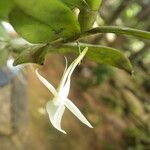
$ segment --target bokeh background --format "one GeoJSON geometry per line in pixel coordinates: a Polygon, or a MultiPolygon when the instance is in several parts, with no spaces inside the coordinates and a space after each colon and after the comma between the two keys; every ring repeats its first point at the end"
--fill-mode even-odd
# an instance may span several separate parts
{"type": "MultiPolygon", "coordinates": [[[[63,127],[66,131],[67,135],[62,134],[54,128],[49,121],[48,116],[45,110],[45,105],[52,97],[51,93],[45,88],[37,78],[34,69],[39,66],[33,65],[27,65],[20,68],[16,68],[14,72],[10,68],[6,67],[6,64],[0,65],[0,150],[150,150],[150,41],[131,37],[117,36],[114,34],[98,34],[80,40],[81,42],[85,42],[110,46],[120,49],[128,56],[132,63],[134,70],[134,72],[132,76],[124,71],[108,66],[89,61],[85,59],[80,66],[77,67],[72,77],[71,91],[69,97],[78,107],[88,119],[95,128],[91,129],[82,124],[78,119],[67,110],[63,118],[63,127]]],[[[150,0],[105,0],[102,4],[96,24],[99,25],[114,25],[125,26],[150,31],[150,0]]],[[[43,76],[56,86],[58,85],[65,66],[64,55],[50,54],[46,58],[45,65],[40,69],[43,76]]],[[[72,54],[68,54],[67,57],[70,63],[76,56],[72,54]]],[[[15,38],[16,34],[11,30],[11,37],[15,38]]],[[[1,22],[7,29],[8,24],[1,22]]],[[[0,29],[0,35],[4,35],[2,31],[0,29]]],[[[5,49],[10,49],[10,45],[5,49]]],[[[0,42],[0,50],[2,46],[0,42]]]]}

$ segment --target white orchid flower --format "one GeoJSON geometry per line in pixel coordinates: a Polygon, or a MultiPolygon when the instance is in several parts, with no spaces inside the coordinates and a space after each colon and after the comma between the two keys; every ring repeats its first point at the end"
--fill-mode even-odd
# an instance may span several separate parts
{"type": "Polygon", "coordinates": [[[83,58],[88,50],[87,46],[80,54],[71,64],[67,69],[67,59],[66,62],[66,67],[64,71],[63,75],[58,88],[57,89],[57,90],[54,88],[52,84],[51,84],[44,78],[38,73],[38,70],[36,70],[36,74],[39,79],[50,91],[54,96],[55,97],[51,100],[53,101],[48,101],[47,106],[46,104],[46,109],[48,113],[50,121],[55,128],[65,134],[67,133],[61,128],[61,120],[66,107],[82,122],[88,126],[88,127],[93,128],[92,126],[80,111],[73,103],[68,97],[69,92],[70,88],[70,84],[71,76],[75,68],[80,62],[83,58]]]}

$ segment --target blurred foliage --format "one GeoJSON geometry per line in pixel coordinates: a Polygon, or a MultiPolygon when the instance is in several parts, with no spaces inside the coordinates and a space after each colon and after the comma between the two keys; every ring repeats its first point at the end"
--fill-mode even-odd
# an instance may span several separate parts
{"type": "Polygon", "coordinates": [[[9,38],[9,36],[7,32],[1,23],[0,24],[0,59],[1,57],[0,61],[0,65],[5,64],[7,59],[8,59],[9,51],[7,46],[7,42],[9,38]]]}
{"type": "Polygon", "coordinates": [[[149,136],[149,135],[138,128],[134,128],[130,127],[132,128],[127,128],[125,132],[126,132],[125,134],[125,138],[127,146],[125,144],[125,148],[127,148],[127,150],[129,149],[130,150],[142,150],[147,149],[149,148],[147,144],[146,143],[144,147],[143,142],[143,141],[148,142],[149,136]]]}
{"type": "MultiPolygon", "coordinates": [[[[88,39],[91,43],[95,43],[97,44],[101,43],[118,48],[122,48],[126,54],[130,59],[134,67],[134,75],[132,76],[132,80],[128,81],[126,75],[119,74],[117,70],[111,67],[104,65],[89,66],[85,68],[91,73],[88,77],[83,76],[80,82],[84,90],[88,91],[91,87],[95,87],[99,88],[99,98],[102,104],[99,105],[105,106],[111,111],[110,113],[118,116],[118,115],[128,120],[127,127],[123,132],[121,140],[122,142],[120,149],[112,143],[114,142],[104,142],[103,149],[110,150],[118,149],[131,150],[150,150],[150,131],[149,127],[150,111],[150,94],[149,96],[150,88],[150,45],[149,41],[142,41],[139,39],[135,39],[131,37],[117,37],[109,34],[105,36],[101,35],[97,35],[93,37],[89,37],[88,39]],[[103,92],[106,90],[108,92],[103,92]],[[109,89],[108,91],[105,89],[109,89]]],[[[140,29],[144,29],[150,32],[150,1],[146,0],[134,0],[130,1],[130,0],[125,1],[121,0],[113,0],[111,1],[107,0],[102,2],[102,8],[100,11],[100,15],[97,19],[99,25],[118,25],[131,27],[135,27],[140,29]],[[109,10],[109,12],[105,10],[109,10]]]]}

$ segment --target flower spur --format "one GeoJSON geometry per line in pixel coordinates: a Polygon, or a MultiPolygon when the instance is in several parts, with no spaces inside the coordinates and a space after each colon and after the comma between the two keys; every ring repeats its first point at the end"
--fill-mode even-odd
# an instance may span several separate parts
{"type": "Polygon", "coordinates": [[[73,103],[68,97],[70,86],[71,76],[73,72],[76,67],[80,62],[83,58],[88,50],[88,48],[86,47],[75,60],[71,63],[69,67],[67,69],[67,59],[66,62],[66,66],[62,77],[58,88],[57,89],[57,90],[54,88],[52,84],[51,84],[44,78],[38,73],[38,70],[36,70],[36,74],[39,79],[50,91],[53,95],[55,97],[51,100],[53,101],[48,101],[47,106],[46,104],[46,109],[49,116],[50,121],[55,128],[65,134],[67,133],[61,128],[61,120],[66,107],[83,123],[87,125],[88,127],[93,128],[92,126],[80,111],[73,103]]]}

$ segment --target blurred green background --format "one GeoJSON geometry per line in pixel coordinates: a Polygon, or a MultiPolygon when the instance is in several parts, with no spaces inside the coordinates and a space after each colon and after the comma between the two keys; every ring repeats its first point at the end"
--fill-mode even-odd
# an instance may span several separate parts
{"type": "MultiPolygon", "coordinates": [[[[46,102],[52,98],[52,96],[49,92],[40,82],[35,75],[34,68],[38,66],[31,65],[25,66],[23,70],[16,77],[12,78],[8,84],[0,88],[0,150],[86,150],[150,150],[150,41],[131,37],[117,36],[113,34],[97,34],[80,40],[82,41],[95,44],[100,44],[114,47],[122,50],[131,61],[134,69],[134,72],[132,76],[121,70],[108,66],[99,64],[86,60],[79,66],[77,68],[72,77],[71,91],[69,96],[88,119],[95,128],[91,129],[85,126],[68,111],[66,111],[63,120],[63,128],[68,132],[67,136],[61,133],[54,128],[49,121],[47,113],[45,111],[46,102]]],[[[112,25],[125,26],[150,31],[150,0],[104,0],[96,22],[99,25],[112,25]]],[[[41,70],[43,75],[56,86],[58,85],[60,79],[65,66],[64,58],[62,55],[48,54],[45,65],[41,70]]],[[[77,56],[72,55],[66,55],[70,62],[77,56]]],[[[5,68],[5,65],[0,65],[2,71],[9,73],[5,68]]],[[[7,51],[0,51],[0,53],[6,53],[7,51]]],[[[0,30],[1,35],[4,32],[0,30]]],[[[1,50],[2,45],[0,45],[1,50]]]]}

